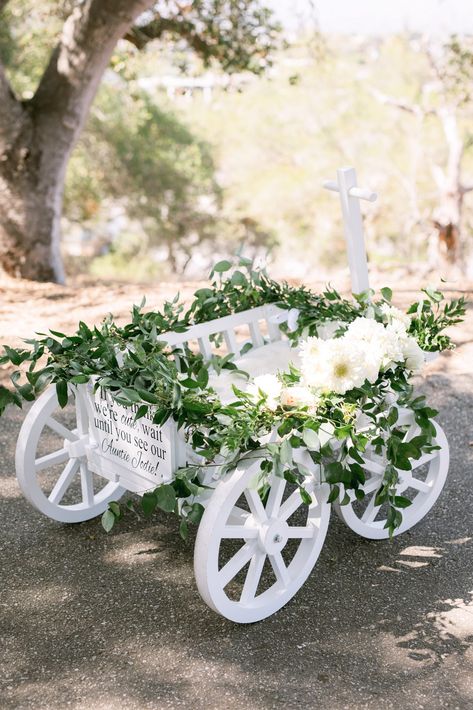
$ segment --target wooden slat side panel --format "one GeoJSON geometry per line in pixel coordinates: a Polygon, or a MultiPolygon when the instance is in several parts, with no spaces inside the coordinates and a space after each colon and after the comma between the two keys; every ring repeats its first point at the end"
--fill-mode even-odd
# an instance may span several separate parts
{"type": "Polygon", "coordinates": [[[264,340],[260,331],[259,326],[259,321],[252,321],[248,323],[249,327],[250,333],[252,343],[255,348],[260,347],[264,344],[264,340]]]}
{"type": "Polygon", "coordinates": [[[235,358],[240,358],[240,348],[238,343],[236,339],[235,333],[233,329],[229,329],[224,331],[223,333],[228,352],[234,354],[235,358]]]}
{"type": "Polygon", "coordinates": [[[212,356],[212,350],[210,341],[208,335],[204,335],[198,338],[199,349],[205,360],[209,360],[212,356]]]}

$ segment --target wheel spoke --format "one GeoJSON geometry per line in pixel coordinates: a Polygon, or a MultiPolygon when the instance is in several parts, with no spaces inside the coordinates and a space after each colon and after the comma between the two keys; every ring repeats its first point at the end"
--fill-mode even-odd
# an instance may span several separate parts
{"type": "Polygon", "coordinates": [[[373,460],[369,459],[364,459],[363,468],[374,474],[383,475],[385,471],[386,466],[379,463],[373,460]]]}
{"type": "Polygon", "coordinates": [[[405,443],[416,437],[420,432],[421,431],[419,426],[417,423],[413,423],[415,424],[410,425],[408,430],[405,435],[404,439],[405,443]]]}
{"type": "Polygon", "coordinates": [[[251,559],[248,571],[240,598],[240,603],[248,603],[255,597],[263,569],[266,556],[263,552],[256,552],[251,559]]]}
{"type": "Polygon", "coordinates": [[[412,488],[420,492],[425,493],[430,492],[431,488],[431,486],[423,481],[421,481],[413,477],[411,477],[408,483],[408,487],[412,488]]]}
{"type": "Polygon", "coordinates": [[[258,533],[257,528],[248,527],[243,525],[226,525],[223,530],[221,537],[227,539],[227,538],[232,539],[245,539],[256,538],[258,533]]]}
{"type": "Polygon", "coordinates": [[[78,440],[78,437],[76,433],[68,429],[63,425],[51,417],[48,417],[45,422],[48,427],[65,439],[72,441],[78,440]]]}
{"type": "Polygon", "coordinates": [[[267,518],[267,516],[258,492],[256,489],[250,488],[246,488],[244,492],[247,501],[253,516],[261,521],[265,521],[267,518]]]}
{"type": "Polygon", "coordinates": [[[361,521],[366,524],[369,524],[373,522],[381,506],[380,505],[376,506],[375,504],[376,496],[374,493],[362,516],[361,521]]]}
{"type": "Polygon", "coordinates": [[[65,448],[61,448],[49,454],[42,456],[35,460],[35,467],[36,473],[48,467],[67,462],[69,455],[65,448]]]}
{"type": "Polygon", "coordinates": [[[228,518],[227,525],[243,525],[247,518],[250,517],[251,513],[237,506],[234,506],[228,518]]]}
{"type": "Polygon", "coordinates": [[[79,467],[79,463],[77,459],[71,459],[67,464],[52,490],[48,498],[51,503],[55,504],[59,504],[70,485],[79,467]]]}
{"type": "Polygon", "coordinates": [[[438,450],[427,453],[423,455],[418,459],[410,459],[412,468],[414,470],[427,463],[433,460],[438,454],[438,450]]]}
{"type": "Polygon", "coordinates": [[[94,501],[93,475],[91,471],[88,470],[87,464],[81,460],[80,467],[82,501],[88,506],[92,506],[94,501]]]}
{"type": "Polygon", "coordinates": [[[240,549],[221,569],[218,574],[219,583],[223,588],[232,580],[251,558],[253,556],[255,549],[255,543],[253,542],[244,544],[240,549]]]}
{"type": "Polygon", "coordinates": [[[287,568],[284,561],[281,553],[279,552],[268,556],[272,567],[274,571],[276,577],[279,583],[285,587],[289,586],[290,580],[290,576],[287,568]]]}
{"type": "Polygon", "coordinates": [[[374,476],[370,479],[363,485],[362,490],[364,491],[365,495],[368,495],[373,492],[377,490],[379,487],[382,479],[379,477],[374,476]]]}
{"type": "Polygon", "coordinates": [[[86,406],[84,401],[82,392],[78,391],[75,397],[75,404],[77,425],[78,433],[81,435],[88,433],[88,418],[87,413],[86,406]]]}
{"type": "Polygon", "coordinates": [[[287,532],[288,538],[310,538],[314,537],[316,531],[316,527],[314,524],[310,524],[306,526],[289,526],[287,532]]]}
{"type": "Polygon", "coordinates": [[[280,508],[278,517],[283,520],[287,520],[302,504],[302,498],[300,494],[299,489],[296,489],[284,502],[280,508]]]}
{"type": "Polygon", "coordinates": [[[282,497],[284,493],[286,482],[284,478],[278,477],[275,476],[272,483],[265,509],[268,518],[276,517],[280,508],[282,497]]]}

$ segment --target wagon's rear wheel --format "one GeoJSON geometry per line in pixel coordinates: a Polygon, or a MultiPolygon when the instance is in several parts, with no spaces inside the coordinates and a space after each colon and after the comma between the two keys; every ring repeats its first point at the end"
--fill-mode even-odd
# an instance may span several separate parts
{"type": "Polygon", "coordinates": [[[85,406],[75,392],[71,391],[68,405],[62,410],[58,403],[55,387],[51,386],[36,401],[26,417],[19,434],[16,452],[16,471],[19,484],[25,496],[33,506],[48,517],[61,522],[71,523],[82,522],[101,514],[112,500],[117,500],[125,490],[114,482],[110,482],[92,473],[87,465],[87,460],[82,447],[76,443],[88,434],[88,420],[85,406]]]}
{"type": "MultiPolygon", "coordinates": [[[[402,510],[402,524],[395,530],[394,535],[399,535],[417,524],[431,509],[441,492],[445,483],[449,465],[449,450],[447,438],[441,427],[434,421],[435,431],[432,444],[441,448],[422,455],[419,459],[411,459],[412,470],[407,471],[398,470],[399,482],[397,486],[397,493],[411,499],[411,505],[402,510]]],[[[363,488],[366,497],[360,502],[349,492],[351,500],[345,505],[335,504],[335,509],[343,521],[357,534],[370,539],[386,539],[389,535],[388,529],[384,527],[387,519],[386,505],[375,506],[376,494],[382,482],[386,464],[382,457],[375,454],[370,448],[366,450],[364,467],[366,478],[363,488]]],[[[405,440],[411,439],[420,433],[420,428],[412,422],[406,433],[405,440]]]]}
{"type": "Polygon", "coordinates": [[[196,541],[194,564],[197,586],[205,602],[213,609],[230,620],[241,623],[256,622],[276,612],[294,596],[309,575],[319,555],[326,535],[331,508],[326,502],[326,495],[309,483],[307,490],[311,492],[312,503],[308,506],[303,503],[299,490],[280,478],[271,476],[263,503],[256,487],[260,466],[260,459],[248,459],[240,463],[233,473],[217,485],[200,523],[196,541]]]}

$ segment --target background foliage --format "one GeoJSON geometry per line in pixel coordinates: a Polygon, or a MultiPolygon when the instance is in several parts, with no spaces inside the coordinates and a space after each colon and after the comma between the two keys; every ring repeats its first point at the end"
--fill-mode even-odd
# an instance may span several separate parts
{"type": "MultiPolygon", "coordinates": [[[[70,268],[103,276],[143,279],[166,275],[168,268],[189,277],[200,276],[215,259],[243,247],[250,256],[272,254],[273,271],[307,278],[321,262],[327,269],[345,261],[339,210],[334,196],[321,190],[322,180],[333,177],[335,167],[349,163],[358,167],[361,179],[382,195],[377,205],[367,207],[365,222],[371,262],[384,268],[399,264],[418,270],[417,261],[430,268],[435,247],[434,222],[440,199],[435,170],[449,162],[443,127],[432,111],[446,101],[453,101],[461,138],[464,143],[463,172],[473,180],[470,85],[472,60],[468,42],[455,40],[439,53],[445,76],[435,78],[426,45],[414,37],[342,38],[312,35],[295,39],[276,54],[273,66],[261,77],[244,74],[227,75],[208,67],[178,43],[151,42],[140,50],[130,42],[119,43],[81,139],[72,156],[68,170],[64,224],[64,249],[70,268]],[[396,97],[414,110],[392,106],[382,96],[396,97]]],[[[30,98],[69,6],[42,0],[33,7],[22,1],[7,5],[7,22],[0,27],[0,53],[18,95],[30,98]]],[[[468,272],[473,199],[466,194],[462,217],[462,259],[468,272]]]]}

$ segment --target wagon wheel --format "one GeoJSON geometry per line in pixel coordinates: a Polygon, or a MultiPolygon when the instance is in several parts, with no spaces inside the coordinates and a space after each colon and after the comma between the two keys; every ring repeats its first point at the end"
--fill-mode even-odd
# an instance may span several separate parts
{"type": "Polygon", "coordinates": [[[50,518],[61,522],[76,523],[91,519],[106,510],[109,501],[118,499],[125,490],[115,482],[109,482],[91,472],[80,440],[88,434],[88,418],[85,406],[71,389],[68,405],[63,409],[59,407],[55,387],[51,385],[34,404],[25,419],[20,431],[16,451],[16,469],[18,481],[24,495],[35,508],[50,518]]]}
{"type": "MultiPolygon", "coordinates": [[[[449,446],[443,429],[434,421],[435,433],[431,443],[441,448],[430,453],[423,454],[418,460],[411,459],[412,471],[403,471],[398,469],[399,481],[396,492],[410,499],[411,505],[402,510],[402,524],[394,531],[394,535],[399,535],[417,524],[432,508],[444,486],[449,466],[449,446]]],[[[357,501],[352,492],[348,491],[351,501],[345,505],[335,504],[335,508],[340,517],[354,532],[368,539],[388,539],[389,533],[384,526],[386,522],[386,504],[375,506],[376,493],[381,485],[386,464],[382,457],[375,454],[372,449],[367,449],[363,466],[367,479],[362,487],[366,497],[361,501],[357,501]]],[[[411,424],[405,436],[405,440],[409,440],[421,432],[417,424],[411,424]]]]}
{"type": "Polygon", "coordinates": [[[230,620],[241,623],[256,622],[269,616],[286,604],[297,592],[309,575],[319,555],[327,532],[330,510],[324,492],[315,490],[311,480],[306,487],[312,498],[311,506],[304,505],[299,490],[279,477],[271,476],[264,506],[254,482],[260,472],[260,458],[243,460],[231,475],[217,485],[203,516],[198,530],[195,549],[194,566],[198,589],[205,602],[213,609],[230,620]]]}

